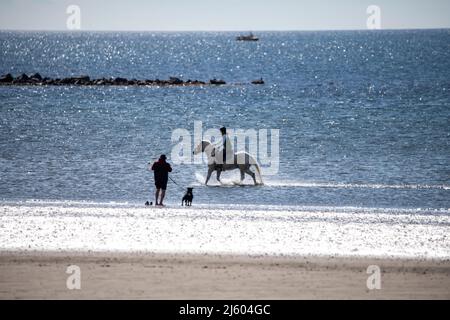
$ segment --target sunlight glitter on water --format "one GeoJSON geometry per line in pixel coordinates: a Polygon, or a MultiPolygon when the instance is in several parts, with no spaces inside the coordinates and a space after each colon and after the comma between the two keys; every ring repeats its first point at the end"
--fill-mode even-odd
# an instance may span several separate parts
{"type": "Polygon", "coordinates": [[[432,215],[415,211],[381,211],[353,208],[329,210],[301,210],[293,208],[277,208],[280,210],[248,209],[244,208],[228,209],[212,207],[170,208],[147,208],[121,204],[117,205],[62,203],[29,203],[3,204],[0,208],[0,247],[2,251],[16,250],[23,251],[106,251],[186,253],[215,253],[257,255],[299,255],[408,257],[442,259],[450,259],[450,241],[447,236],[450,230],[450,218],[448,214],[432,215]]]}

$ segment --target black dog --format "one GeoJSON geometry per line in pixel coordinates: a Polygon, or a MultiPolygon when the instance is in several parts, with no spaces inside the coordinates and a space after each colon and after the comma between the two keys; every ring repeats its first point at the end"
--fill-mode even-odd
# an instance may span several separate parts
{"type": "Polygon", "coordinates": [[[193,191],[192,193],[193,188],[187,188],[187,190],[185,194],[182,199],[182,207],[183,205],[183,204],[187,206],[191,206],[192,205],[193,195],[193,191]]]}

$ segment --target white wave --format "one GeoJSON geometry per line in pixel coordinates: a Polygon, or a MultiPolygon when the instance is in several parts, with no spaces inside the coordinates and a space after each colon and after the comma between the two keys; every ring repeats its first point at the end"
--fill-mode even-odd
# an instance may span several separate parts
{"type": "MultiPolygon", "coordinates": [[[[338,189],[340,188],[359,189],[357,188],[366,189],[414,189],[419,190],[423,189],[442,190],[450,190],[450,185],[439,185],[417,184],[392,184],[370,183],[350,183],[328,182],[316,182],[296,180],[274,180],[266,177],[264,180],[264,186],[275,187],[320,188],[334,188],[338,189]]],[[[241,183],[239,177],[234,174],[231,178],[229,175],[221,178],[221,182],[216,181],[216,175],[214,172],[208,184],[209,186],[224,186],[247,185],[254,185],[250,180],[246,178],[243,183],[241,183]]],[[[196,172],[195,174],[196,182],[195,180],[196,185],[204,185],[206,177],[201,172],[196,172]]]]}
{"type": "MultiPolygon", "coordinates": [[[[247,179],[242,182],[241,182],[239,177],[234,174],[231,175],[221,176],[221,182],[217,181],[216,177],[216,173],[213,173],[208,183],[208,186],[219,186],[226,187],[237,186],[254,185],[254,183],[248,179],[247,179]]],[[[206,178],[207,177],[198,172],[196,172],[195,175],[196,179],[195,184],[197,186],[204,185],[206,178]]]]}
{"type": "Polygon", "coordinates": [[[321,182],[294,181],[284,180],[267,180],[266,178],[265,185],[269,186],[288,187],[302,187],[309,188],[313,187],[324,188],[356,188],[379,189],[431,189],[450,190],[450,186],[446,185],[437,185],[415,184],[369,184],[347,183],[321,182]]]}
{"type": "MultiPolygon", "coordinates": [[[[305,188],[333,188],[337,189],[341,188],[368,189],[414,189],[418,190],[423,189],[446,190],[450,190],[450,185],[438,185],[416,184],[369,184],[347,183],[325,182],[313,182],[293,180],[272,180],[265,178],[264,182],[264,186],[273,187],[282,187],[305,188]]],[[[241,183],[238,178],[231,179],[229,178],[222,178],[220,183],[217,181],[213,175],[207,185],[214,186],[222,186],[245,185],[254,185],[248,179],[241,183]]],[[[196,171],[196,181],[197,185],[203,185],[206,177],[196,171]]]]}

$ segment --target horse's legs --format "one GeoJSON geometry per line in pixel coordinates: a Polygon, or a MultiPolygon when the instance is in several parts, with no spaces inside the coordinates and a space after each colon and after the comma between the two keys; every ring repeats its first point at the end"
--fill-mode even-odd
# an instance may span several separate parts
{"type": "Polygon", "coordinates": [[[208,171],[205,183],[206,186],[210,178],[213,171],[213,170],[212,168],[208,168],[208,171]]]}
{"type": "Polygon", "coordinates": [[[248,168],[246,168],[245,171],[245,173],[249,174],[253,179],[253,180],[255,184],[256,186],[257,184],[257,182],[255,177],[255,173],[253,172],[248,168]]]}

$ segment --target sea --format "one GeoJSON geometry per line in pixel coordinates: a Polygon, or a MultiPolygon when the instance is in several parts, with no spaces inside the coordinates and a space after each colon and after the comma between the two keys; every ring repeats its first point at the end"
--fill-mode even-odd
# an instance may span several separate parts
{"type": "MultiPolygon", "coordinates": [[[[275,212],[311,212],[336,223],[354,214],[359,224],[385,223],[389,226],[418,225],[439,236],[428,241],[425,252],[433,256],[433,247],[439,247],[439,257],[450,257],[449,241],[446,237],[450,224],[450,30],[402,30],[258,32],[259,42],[236,41],[237,32],[26,32],[0,31],[0,74],[10,73],[14,75],[39,73],[44,77],[58,78],[87,75],[92,78],[165,79],[171,77],[207,81],[214,78],[226,80],[227,84],[216,86],[0,86],[0,197],[4,216],[27,214],[23,206],[79,207],[84,210],[85,206],[143,209],[144,201],[154,201],[154,179],[147,165],[165,153],[173,167],[165,201],[168,207],[179,208],[186,187],[194,187],[193,209],[203,207],[205,219],[216,208],[237,210],[247,223],[253,209],[262,220],[266,209],[269,221],[275,212]],[[195,123],[201,123],[203,131],[223,127],[247,130],[278,130],[278,170],[267,175],[262,165],[263,185],[254,186],[249,176],[240,184],[238,171],[224,173],[220,184],[213,173],[209,187],[204,185],[208,165],[194,162],[177,163],[172,151],[179,141],[174,141],[173,134],[181,129],[192,134],[191,151],[196,145],[194,134],[195,123]],[[264,79],[264,85],[253,85],[251,80],[264,79]],[[378,215],[388,217],[382,223],[376,219],[378,215]]],[[[15,245],[4,236],[3,248],[11,248],[15,245]]],[[[411,227],[411,232],[424,233],[423,229],[411,227]]],[[[382,244],[383,236],[374,235],[382,244]]],[[[289,230],[289,220],[283,228],[289,230]]]]}

